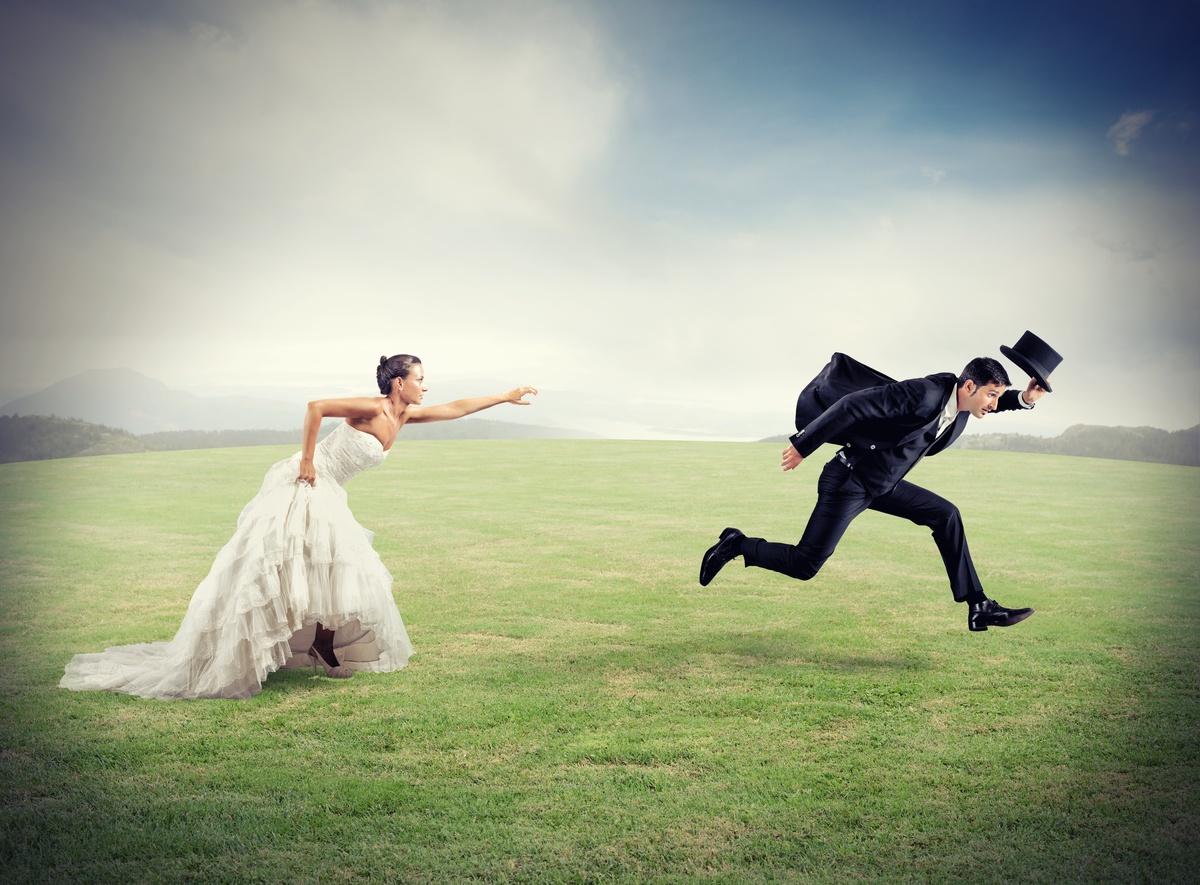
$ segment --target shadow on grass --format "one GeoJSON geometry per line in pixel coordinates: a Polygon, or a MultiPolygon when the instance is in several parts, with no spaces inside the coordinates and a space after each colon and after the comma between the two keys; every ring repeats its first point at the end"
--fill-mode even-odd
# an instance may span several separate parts
{"type": "MultiPolygon", "coordinates": [[[[320,681],[308,667],[303,669],[281,669],[271,674],[264,680],[261,695],[281,695],[310,689],[316,686],[320,681]]],[[[325,680],[331,684],[334,680],[325,680]]]]}

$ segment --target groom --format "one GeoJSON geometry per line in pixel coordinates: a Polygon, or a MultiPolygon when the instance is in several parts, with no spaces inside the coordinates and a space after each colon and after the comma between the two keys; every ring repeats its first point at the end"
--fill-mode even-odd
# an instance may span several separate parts
{"type": "Polygon", "coordinates": [[[903,479],[921,458],[941,452],[959,438],[970,415],[981,418],[993,411],[1031,409],[1050,388],[1049,373],[1062,361],[1060,355],[1028,330],[1013,348],[1002,346],[1000,350],[1031,376],[1025,391],[1009,390],[1010,382],[1003,365],[989,357],[972,358],[959,376],[943,373],[897,382],[839,353],[801,393],[797,407],[797,428],[782,456],[783,471],[792,471],[824,443],[832,442],[842,447],[825,466],[817,483],[818,499],[799,544],[792,545],[747,537],[736,528],[726,528],[702,559],[699,581],[705,587],[732,558],[742,555],[746,565],[769,569],[804,581],[814,577],[833,552],[852,520],[867,509],[905,518],[930,529],[942,556],[955,600],[968,603],[968,627],[972,632],[1015,625],[1033,613],[1031,608],[1009,609],[986,597],[969,552],[959,511],[951,502],[903,479]]]}

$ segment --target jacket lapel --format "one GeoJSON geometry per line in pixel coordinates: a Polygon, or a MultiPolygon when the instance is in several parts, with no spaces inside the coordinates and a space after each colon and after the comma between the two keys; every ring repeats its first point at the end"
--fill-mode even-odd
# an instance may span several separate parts
{"type": "Polygon", "coordinates": [[[943,434],[936,439],[929,449],[928,454],[935,454],[947,448],[962,434],[971,413],[963,411],[958,413],[955,419],[943,434]]]}

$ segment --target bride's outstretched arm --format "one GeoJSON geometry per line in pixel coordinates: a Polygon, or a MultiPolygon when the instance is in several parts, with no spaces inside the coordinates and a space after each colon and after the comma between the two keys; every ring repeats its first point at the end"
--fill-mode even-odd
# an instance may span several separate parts
{"type": "Polygon", "coordinates": [[[525,406],[532,404],[523,398],[528,395],[538,395],[537,389],[530,386],[522,386],[503,394],[463,399],[429,407],[413,405],[407,408],[408,423],[423,423],[456,419],[504,403],[525,406]]]}

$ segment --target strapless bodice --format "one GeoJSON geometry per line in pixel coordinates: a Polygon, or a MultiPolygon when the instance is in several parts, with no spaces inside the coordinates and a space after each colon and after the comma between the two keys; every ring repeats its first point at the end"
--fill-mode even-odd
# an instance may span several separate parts
{"type": "Polygon", "coordinates": [[[386,459],[387,453],[377,439],[370,434],[356,429],[343,421],[318,444],[314,457],[318,483],[323,479],[331,479],[339,485],[343,485],[362,470],[382,464],[386,459]]]}

